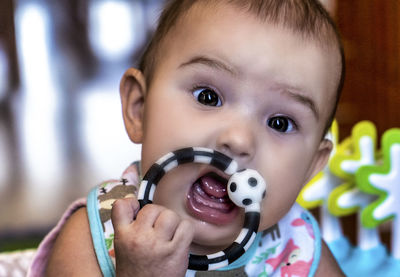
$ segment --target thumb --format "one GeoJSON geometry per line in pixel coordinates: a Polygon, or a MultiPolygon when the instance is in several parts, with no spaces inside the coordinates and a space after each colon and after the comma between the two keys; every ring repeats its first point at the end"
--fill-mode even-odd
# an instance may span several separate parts
{"type": "Polygon", "coordinates": [[[122,199],[119,199],[114,202],[112,206],[111,217],[112,222],[114,229],[128,225],[133,222],[134,219],[139,210],[140,206],[139,203],[136,198],[126,198],[122,199]]]}

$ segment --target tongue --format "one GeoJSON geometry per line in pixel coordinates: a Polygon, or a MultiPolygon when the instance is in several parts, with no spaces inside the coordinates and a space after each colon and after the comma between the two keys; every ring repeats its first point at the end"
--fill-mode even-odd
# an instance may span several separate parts
{"type": "Polygon", "coordinates": [[[200,180],[200,184],[202,189],[210,196],[217,198],[223,198],[227,196],[227,194],[226,185],[213,178],[209,176],[203,176],[200,180]]]}
{"type": "Polygon", "coordinates": [[[192,186],[188,194],[187,206],[190,212],[197,218],[203,221],[219,225],[228,224],[236,218],[239,210],[229,199],[226,188],[226,181],[216,176],[209,174],[198,179],[192,186]]]}

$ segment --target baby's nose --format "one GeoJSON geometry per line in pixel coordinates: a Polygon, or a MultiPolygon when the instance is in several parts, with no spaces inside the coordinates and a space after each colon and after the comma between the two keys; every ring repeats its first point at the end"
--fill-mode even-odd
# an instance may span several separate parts
{"type": "Polygon", "coordinates": [[[231,122],[227,122],[227,124],[220,130],[217,141],[217,149],[227,155],[239,162],[248,162],[253,159],[255,152],[256,143],[255,136],[255,132],[252,128],[252,124],[247,122],[243,120],[242,121],[232,120],[231,122]]]}

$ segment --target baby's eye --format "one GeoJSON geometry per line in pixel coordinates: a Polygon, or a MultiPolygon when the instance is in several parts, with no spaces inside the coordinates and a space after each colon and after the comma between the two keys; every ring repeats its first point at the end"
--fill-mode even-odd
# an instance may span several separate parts
{"type": "Polygon", "coordinates": [[[294,123],[290,118],[283,116],[276,116],[269,119],[268,118],[267,124],[269,127],[279,132],[286,133],[293,132],[296,128],[295,124],[294,123]]]}
{"type": "Polygon", "coordinates": [[[221,100],[219,96],[214,90],[210,88],[205,87],[203,88],[197,88],[193,90],[193,94],[197,101],[204,105],[211,106],[221,106],[222,104],[221,100]]]}

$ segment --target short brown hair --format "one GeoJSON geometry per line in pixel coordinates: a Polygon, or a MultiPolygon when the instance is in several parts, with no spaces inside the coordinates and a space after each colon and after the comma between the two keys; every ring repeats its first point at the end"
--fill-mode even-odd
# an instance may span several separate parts
{"type": "Polygon", "coordinates": [[[211,4],[224,2],[235,6],[254,15],[261,20],[284,27],[307,38],[315,40],[323,46],[331,46],[333,42],[338,49],[341,57],[341,72],[340,79],[338,83],[336,96],[332,111],[326,125],[324,134],[328,130],[333,120],[343,86],[345,73],[345,64],[343,47],[338,30],[334,22],[318,0],[225,0],[221,1],[201,0],[172,0],[167,2],[161,15],[159,21],[158,26],[152,38],[146,48],[139,63],[139,68],[145,76],[147,85],[149,86],[153,77],[154,72],[160,47],[164,39],[176,24],[179,18],[186,14],[195,4],[202,3],[211,4]]]}

